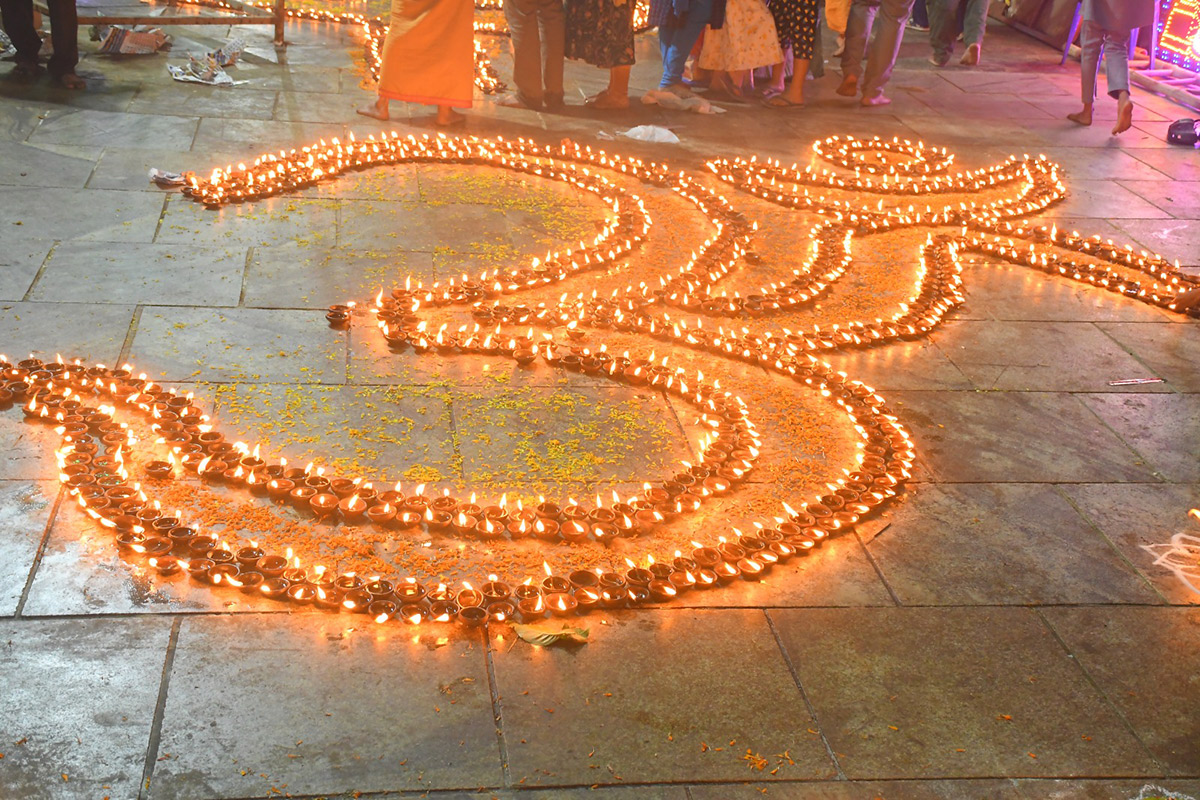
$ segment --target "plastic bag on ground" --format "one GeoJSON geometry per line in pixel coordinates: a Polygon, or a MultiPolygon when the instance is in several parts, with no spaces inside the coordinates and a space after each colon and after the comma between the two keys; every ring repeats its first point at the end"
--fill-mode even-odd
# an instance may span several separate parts
{"type": "Polygon", "coordinates": [[[617,133],[618,136],[644,142],[679,143],[679,139],[673,132],[666,128],[652,125],[642,125],[617,133]]]}

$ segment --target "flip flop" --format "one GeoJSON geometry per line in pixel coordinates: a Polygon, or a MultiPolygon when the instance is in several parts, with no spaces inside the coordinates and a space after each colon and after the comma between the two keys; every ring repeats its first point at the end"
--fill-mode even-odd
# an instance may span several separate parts
{"type": "Polygon", "coordinates": [[[797,103],[790,100],[781,94],[770,97],[763,98],[762,104],[769,108],[780,110],[797,110],[806,107],[803,102],[797,103]]]}

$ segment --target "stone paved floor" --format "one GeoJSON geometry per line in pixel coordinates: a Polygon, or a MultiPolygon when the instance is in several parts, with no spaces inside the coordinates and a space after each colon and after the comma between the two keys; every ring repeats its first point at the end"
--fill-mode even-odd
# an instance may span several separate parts
{"type": "MultiPolygon", "coordinates": [[[[228,603],[185,585],[156,587],[133,575],[62,501],[45,438],[8,412],[0,422],[0,798],[244,798],[277,795],[736,800],[740,798],[1132,798],[1146,782],[1200,796],[1200,602],[1140,548],[1183,529],[1198,483],[1200,326],[1149,308],[1005,267],[968,269],[968,303],[931,340],[845,358],[844,368],[877,386],[903,415],[919,446],[918,480],[882,526],[832,543],[791,574],[699,606],[592,617],[593,643],[579,649],[531,650],[505,630],[445,635],[357,625],[342,617],[228,603]],[[1158,376],[1166,383],[1113,390],[1107,379],[1158,376]],[[761,772],[742,760],[747,748],[771,760],[761,772]]],[[[211,213],[146,183],[147,167],[202,170],[269,150],[382,127],[361,118],[356,38],[348,31],[296,23],[278,53],[260,28],[246,28],[245,86],[223,91],[170,83],[160,57],[116,59],[85,55],[89,91],[70,95],[0,74],[0,349],[134,363],[218,400],[230,417],[239,392],[268,392],[298,381],[335,399],[313,428],[329,428],[375,384],[424,384],[447,373],[389,374],[362,345],[330,337],[319,308],[373,290],[387,274],[447,275],[486,257],[544,249],[555,232],[479,196],[436,207],[453,190],[431,169],[211,213]],[[286,364],[243,347],[250,340],[288,351],[286,364]]],[[[528,114],[478,102],[470,132],[586,140],[642,122],[672,125],[682,145],[627,147],[695,170],[704,156],[756,152],[796,160],[816,137],[839,133],[915,136],[952,149],[965,166],[982,166],[1013,152],[1042,151],[1064,166],[1072,197],[1049,213],[1059,223],[1200,264],[1200,158],[1163,143],[1164,122],[1186,111],[1142,95],[1134,130],[1113,140],[1103,122],[1082,131],[1061,119],[1075,104],[1078,67],[1057,68],[1055,52],[994,25],[981,69],[929,69],[920,34],[906,43],[888,109],[864,111],[836,99],[834,73],[812,83],[810,108],[796,114],[744,108],[713,119],[639,108],[614,116],[528,114]]],[[[457,394],[444,413],[413,401],[402,415],[427,418],[420,457],[450,464],[444,442],[485,401],[457,394]]],[[[177,53],[217,44],[228,30],[176,28],[177,53]]],[[[650,40],[640,42],[634,86],[650,86],[657,61],[650,40]]],[[[393,106],[398,131],[429,131],[428,111],[393,106]]],[[[648,465],[633,459],[591,480],[638,480],[648,465]]],[[[571,65],[568,86],[593,92],[602,76],[571,65]]],[[[595,404],[633,402],[582,384],[571,389],[595,404]]],[[[477,463],[494,464],[508,455],[480,444],[477,463]]],[[[667,449],[687,446],[682,433],[668,433],[667,449]]]]}

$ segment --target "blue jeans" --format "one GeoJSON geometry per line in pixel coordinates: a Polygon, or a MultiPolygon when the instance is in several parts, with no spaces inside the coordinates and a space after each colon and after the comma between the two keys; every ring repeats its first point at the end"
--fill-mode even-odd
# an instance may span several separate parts
{"type": "Polygon", "coordinates": [[[686,60],[696,42],[711,18],[713,0],[692,0],[682,25],[678,27],[660,26],[658,31],[663,65],[663,72],[659,88],[664,88],[681,83],[686,60]]]}

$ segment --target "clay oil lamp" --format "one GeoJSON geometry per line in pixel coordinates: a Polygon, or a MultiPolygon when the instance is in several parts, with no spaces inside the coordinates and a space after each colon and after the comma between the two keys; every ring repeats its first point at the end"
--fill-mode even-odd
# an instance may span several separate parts
{"type": "Polygon", "coordinates": [[[717,584],[719,579],[715,571],[708,568],[699,568],[695,574],[695,587],[702,589],[711,588],[717,584]]]}
{"type": "Polygon", "coordinates": [[[373,618],[376,623],[383,624],[396,615],[400,609],[399,605],[393,601],[389,600],[375,600],[367,606],[366,613],[373,618]]]}
{"type": "Polygon", "coordinates": [[[411,625],[419,625],[425,618],[425,613],[421,606],[413,604],[407,604],[400,607],[400,619],[405,623],[411,625]]]}
{"type": "Polygon", "coordinates": [[[245,594],[255,594],[260,592],[260,588],[266,579],[260,572],[254,571],[243,571],[238,574],[236,580],[240,585],[241,591],[245,594]]]}
{"type": "Polygon", "coordinates": [[[726,583],[736,578],[741,574],[737,566],[723,560],[712,569],[716,574],[719,582],[726,583]]]}
{"type": "Polygon", "coordinates": [[[464,583],[464,588],[457,593],[457,602],[460,607],[464,608],[484,605],[485,597],[482,591],[475,589],[468,583],[464,583]]]}
{"type": "Polygon", "coordinates": [[[173,546],[171,541],[165,537],[157,536],[148,536],[140,545],[136,545],[133,549],[143,555],[155,558],[164,557],[171,552],[173,546]]]}
{"type": "Polygon", "coordinates": [[[222,545],[211,549],[204,555],[217,564],[236,564],[236,557],[227,547],[223,542],[222,545]]]}
{"type": "Polygon", "coordinates": [[[173,465],[166,461],[156,461],[147,462],[145,469],[148,476],[156,480],[163,480],[171,477],[173,472],[173,465]]]}
{"type": "Polygon", "coordinates": [[[656,562],[650,557],[651,564],[648,568],[655,579],[663,580],[667,580],[674,571],[672,566],[661,562],[656,562]]]}
{"type": "Polygon", "coordinates": [[[599,585],[599,575],[592,570],[580,569],[571,572],[568,577],[571,587],[577,592],[583,589],[596,589],[599,585]]]}
{"type": "MultiPolygon", "coordinates": [[[[429,619],[433,622],[450,622],[461,615],[467,609],[463,609],[452,599],[442,599],[431,602],[429,608],[429,619]]],[[[483,611],[486,618],[486,612],[480,606],[474,606],[473,610],[483,611]]]]}
{"type": "Polygon", "coordinates": [[[603,544],[608,544],[617,538],[618,530],[614,524],[600,522],[594,524],[592,533],[597,541],[603,544]]]}
{"type": "Polygon", "coordinates": [[[512,595],[512,589],[508,584],[496,580],[494,576],[489,576],[489,581],[483,584],[480,588],[484,598],[484,602],[489,605],[499,602],[508,600],[512,595]]]}
{"type": "Polygon", "coordinates": [[[237,580],[240,570],[236,563],[216,563],[207,571],[207,582],[215,586],[225,585],[240,588],[241,584],[237,580]]]}
{"type": "Polygon", "coordinates": [[[500,537],[504,531],[502,523],[492,519],[483,518],[479,521],[474,528],[474,532],[480,539],[487,540],[495,539],[500,537]]]}
{"type": "Polygon", "coordinates": [[[281,556],[275,555],[268,555],[259,559],[256,565],[257,570],[269,579],[279,577],[287,567],[288,563],[286,559],[281,556]]]}
{"type": "Polygon", "coordinates": [[[469,606],[461,609],[458,616],[465,626],[470,627],[479,627],[488,619],[491,612],[487,609],[480,606],[469,606]]]}
{"type": "Polygon", "coordinates": [[[394,596],[403,604],[416,604],[422,601],[426,596],[426,591],[424,587],[411,578],[407,578],[399,583],[394,587],[394,596]]]}
{"type": "Polygon", "coordinates": [[[422,519],[421,514],[407,509],[398,512],[395,518],[395,522],[398,527],[402,529],[410,529],[419,525],[422,519]]]}
{"type": "Polygon", "coordinates": [[[317,593],[317,588],[310,583],[302,582],[300,583],[294,583],[288,587],[286,595],[291,602],[302,605],[311,603],[316,599],[317,593]]]}
{"type": "Polygon", "coordinates": [[[207,558],[197,557],[180,562],[188,572],[191,578],[199,582],[208,582],[208,571],[217,565],[207,558]]]}
{"type": "Polygon", "coordinates": [[[652,580],[656,580],[655,574],[649,569],[638,567],[632,562],[627,560],[630,566],[625,574],[626,582],[631,585],[635,585],[648,586],[652,580]]]}
{"type": "Polygon", "coordinates": [[[476,517],[469,515],[460,510],[452,519],[451,526],[455,533],[462,538],[470,535],[475,532],[478,521],[476,517]]]}
{"type": "Polygon", "coordinates": [[[571,585],[567,579],[560,576],[549,574],[542,581],[542,592],[547,595],[551,594],[566,593],[570,591],[571,585]]]}
{"type": "Polygon", "coordinates": [[[526,519],[518,519],[510,522],[506,528],[509,538],[515,541],[526,538],[531,534],[531,525],[526,519]]]}
{"type": "Polygon", "coordinates": [[[280,477],[273,478],[266,483],[266,488],[268,496],[273,500],[280,501],[286,499],[296,487],[294,482],[285,478],[280,477]]]}
{"type": "Polygon", "coordinates": [[[368,503],[356,493],[340,500],[338,504],[338,510],[343,521],[349,524],[354,524],[360,522],[366,514],[368,507],[368,503]]]}
{"type": "Polygon", "coordinates": [[[380,579],[367,582],[364,587],[374,600],[390,600],[397,597],[395,591],[395,587],[391,581],[380,579]]]}
{"type": "Polygon", "coordinates": [[[668,580],[662,579],[654,579],[646,587],[649,593],[650,599],[657,603],[663,603],[672,601],[678,596],[678,588],[668,580]]]}
{"type": "Polygon", "coordinates": [[[542,593],[540,586],[534,585],[531,579],[527,579],[524,583],[517,585],[514,589],[513,596],[518,600],[540,597],[542,593]]]}
{"type": "Polygon", "coordinates": [[[344,499],[356,494],[358,489],[358,484],[350,479],[340,478],[335,478],[329,481],[329,491],[333,493],[340,499],[344,499]]]}
{"type": "Polygon", "coordinates": [[[598,588],[584,588],[576,589],[574,595],[578,608],[578,613],[583,614],[588,612],[598,607],[601,602],[601,592],[598,588]]]}
{"type": "Polygon", "coordinates": [[[237,562],[242,569],[248,571],[256,570],[258,565],[259,560],[263,558],[265,554],[263,550],[259,548],[255,542],[251,542],[249,546],[243,547],[238,549],[235,554],[237,562]]]}
{"type": "Polygon", "coordinates": [[[543,518],[539,518],[533,523],[532,532],[534,537],[544,541],[555,541],[559,539],[560,530],[560,526],[558,522],[552,519],[543,518]]]}
{"type": "Polygon", "coordinates": [[[352,314],[352,306],[347,304],[334,304],[329,307],[325,317],[331,328],[340,330],[349,328],[352,314]]]}
{"type": "Polygon", "coordinates": [[[573,544],[577,544],[587,540],[591,531],[591,525],[585,522],[578,520],[571,520],[562,524],[560,528],[560,535],[564,541],[573,544]]]}
{"type": "Polygon", "coordinates": [[[119,550],[127,552],[136,552],[135,548],[141,547],[146,538],[143,532],[139,530],[134,530],[132,529],[119,531],[115,538],[119,550]]]}
{"type": "Polygon", "coordinates": [[[161,556],[153,557],[148,560],[149,565],[157,571],[159,575],[166,576],[174,575],[180,571],[181,567],[180,561],[177,557],[170,555],[163,555],[161,556]]]}
{"type": "Polygon", "coordinates": [[[578,606],[578,603],[574,596],[564,593],[552,593],[546,595],[544,599],[545,605],[553,616],[560,617],[564,617],[574,615],[578,606]]]}
{"type": "Polygon", "coordinates": [[[357,588],[345,592],[342,599],[342,607],[347,610],[357,613],[367,613],[369,606],[372,601],[370,593],[361,588],[357,588]]]}
{"type": "Polygon", "coordinates": [[[492,603],[487,606],[487,612],[492,622],[503,623],[512,619],[516,614],[516,607],[514,603],[507,600],[492,603]]]}
{"type": "Polygon", "coordinates": [[[395,521],[397,514],[396,508],[389,503],[385,502],[384,503],[373,505],[368,508],[366,512],[367,517],[371,523],[379,527],[384,528],[391,526],[395,521]]]}
{"type": "Polygon", "coordinates": [[[541,595],[518,600],[517,607],[518,614],[523,621],[528,622],[545,618],[547,607],[541,595]]]}
{"type": "Polygon", "coordinates": [[[311,510],[318,519],[323,519],[332,516],[337,509],[340,501],[336,495],[331,493],[319,493],[312,496],[309,500],[309,506],[311,510]]]}

